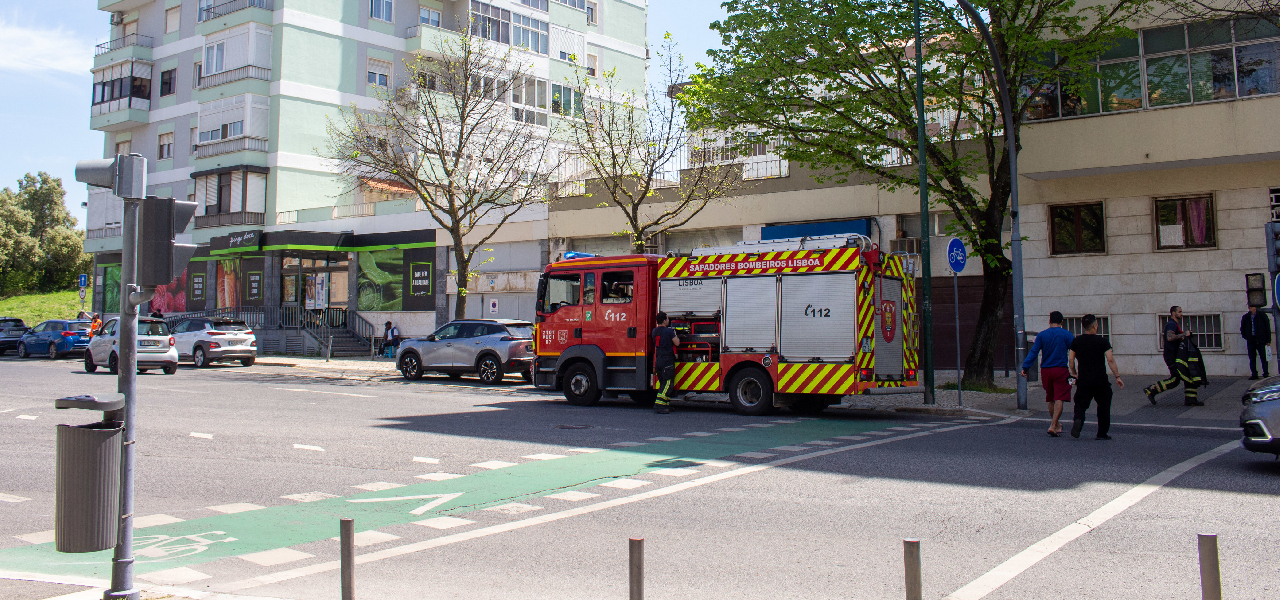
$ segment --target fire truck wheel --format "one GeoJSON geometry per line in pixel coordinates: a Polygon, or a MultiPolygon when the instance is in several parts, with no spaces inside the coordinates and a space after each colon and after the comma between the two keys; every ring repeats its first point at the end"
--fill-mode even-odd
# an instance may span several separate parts
{"type": "Polygon", "coordinates": [[[736,373],[731,380],[729,390],[729,399],[735,410],[740,414],[751,416],[758,416],[768,414],[773,411],[773,389],[771,380],[764,371],[753,368],[747,368],[736,373]]]}
{"type": "Polygon", "coordinates": [[[828,404],[826,396],[810,396],[794,400],[788,407],[792,412],[803,415],[815,415],[822,412],[827,408],[828,404]]]}
{"type": "Polygon", "coordinates": [[[644,391],[635,391],[628,393],[631,400],[640,406],[649,407],[653,406],[656,400],[657,390],[646,390],[644,391]]]}
{"type": "Polygon", "coordinates": [[[565,397],[570,404],[577,406],[590,406],[598,403],[601,397],[601,393],[593,367],[588,363],[578,363],[569,367],[564,376],[563,388],[565,397]]]}

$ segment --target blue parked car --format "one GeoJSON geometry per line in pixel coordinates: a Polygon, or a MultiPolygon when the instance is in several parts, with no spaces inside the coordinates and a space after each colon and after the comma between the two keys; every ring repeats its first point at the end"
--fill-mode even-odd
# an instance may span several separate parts
{"type": "Polygon", "coordinates": [[[39,324],[23,335],[17,346],[18,356],[24,358],[33,355],[41,355],[53,359],[69,354],[82,354],[89,347],[91,322],[86,320],[50,320],[39,324]]]}

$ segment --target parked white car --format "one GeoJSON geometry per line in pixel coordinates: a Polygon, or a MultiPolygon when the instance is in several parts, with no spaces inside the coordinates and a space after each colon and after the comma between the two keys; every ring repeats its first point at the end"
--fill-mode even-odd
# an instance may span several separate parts
{"type": "Polygon", "coordinates": [[[180,360],[191,360],[197,368],[203,368],[217,362],[238,361],[246,367],[254,364],[256,359],[257,341],[253,331],[244,321],[224,318],[201,318],[188,319],[180,322],[174,327],[173,331],[180,360]]]}
{"type": "MultiPolygon", "coordinates": [[[[152,369],[162,369],[164,373],[170,375],[176,373],[178,358],[175,342],[166,323],[162,320],[148,317],[139,318],[138,330],[137,365],[139,373],[145,373],[152,369]]],[[[95,372],[100,365],[105,365],[111,374],[118,374],[119,368],[118,346],[119,328],[119,319],[110,319],[94,335],[85,354],[85,370],[90,373],[95,372]]]]}

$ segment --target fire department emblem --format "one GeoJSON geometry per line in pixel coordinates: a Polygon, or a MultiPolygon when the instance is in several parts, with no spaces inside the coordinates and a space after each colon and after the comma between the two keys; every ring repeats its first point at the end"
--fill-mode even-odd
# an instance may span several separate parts
{"type": "Polygon", "coordinates": [[[558,330],[558,339],[559,343],[566,343],[568,338],[568,330],[558,330]]]}
{"type": "Polygon", "coordinates": [[[897,326],[897,310],[896,303],[891,300],[883,300],[881,308],[881,328],[883,337],[886,342],[892,342],[895,338],[897,326]]]}

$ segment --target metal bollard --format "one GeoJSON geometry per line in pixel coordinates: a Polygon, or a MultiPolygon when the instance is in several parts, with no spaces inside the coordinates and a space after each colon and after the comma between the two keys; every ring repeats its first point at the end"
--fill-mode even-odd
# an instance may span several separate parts
{"type": "Polygon", "coordinates": [[[329,362],[330,360],[332,349],[333,337],[331,334],[328,338],[328,343],[326,347],[326,362],[329,362]]]}
{"type": "Polygon", "coordinates": [[[629,543],[630,555],[630,559],[629,563],[630,567],[630,600],[643,600],[644,595],[643,584],[643,573],[644,569],[643,560],[643,548],[644,542],[643,538],[630,538],[629,543]]]}
{"type": "Polygon", "coordinates": [[[1222,600],[1221,578],[1217,539],[1216,534],[1198,534],[1199,561],[1201,580],[1202,600],[1222,600]]]}
{"type": "Polygon", "coordinates": [[[341,600],[354,600],[354,520],[349,518],[341,518],[340,523],[340,554],[341,576],[341,600]]]}
{"type": "Polygon", "coordinates": [[[921,560],[919,540],[913,539],[904,539],[905,593],[906,600],[922,600],[922,587],[921,560]]]}

